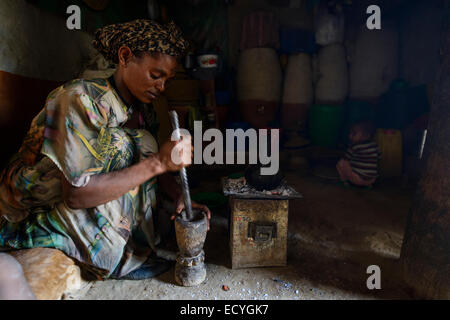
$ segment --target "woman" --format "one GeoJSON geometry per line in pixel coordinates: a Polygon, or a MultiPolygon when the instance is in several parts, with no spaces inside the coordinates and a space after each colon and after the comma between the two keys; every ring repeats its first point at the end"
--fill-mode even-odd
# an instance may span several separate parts
{"type": "MultiPolygon", "coordinates": [[[[107,26],[97,31],[93,44],[104,56],[118,65],[115,73],[110,79],[74,80],[54,90],[48,97],[44,108],[33,120],[29,131],[19,151],[12,159],[0,178],[0,246],[3,250],[48,247],[59,249],[88,267],[99,278],[144,278],[152,275],[152,269],[147,269],[149,253],[160,241],[154,229],[153,214],[155,209],[157,180],[161,189],[174,200],[177,214],[184,209],[182,194],[170,171],[177,171],[190,164],[192,155],[186,150],[192,150],[190,138],[185,137],[179,142],[167,142],[159,149],[153,136],[157,132],[156,114],[149,105],[165,88],[167,80],[174,76],[178,56],[182,55],[188,45],[173,22],[164,26],[148,20],[137,20],[132,22],[107,26]],[[179,165],[172,162],[171,154],[174,147],[180,154],[182,161],[179,165]],[[139,239],[146,239],[146,246],[140,245],[139,239]]],[[[193,203],[193,207],[203,209],[210,219],[210,213],[207,207],[193,203]]]]}

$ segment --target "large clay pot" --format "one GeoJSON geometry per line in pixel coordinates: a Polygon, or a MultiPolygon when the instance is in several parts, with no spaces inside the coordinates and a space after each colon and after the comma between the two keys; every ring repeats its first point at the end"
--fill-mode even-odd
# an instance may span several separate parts
{"type": "Polygon", "coordinates": [[[317,105],[318,104],[340,104],[344,102],[348,93],[348,71],[345,48],[342,44],[333,44],[322,48],[319,52],[317,62],[317,79],[315,95],[317,105]]]}
{"type": "Polygon", "coordinates": [[[281,116],[281,124],[284,129],[294,129],[298,130],[305,129],[307,120],[307,114],[309,107],[313,101],[314,95],[313,91],[312,72],[312,64],[310,55],[303,53],[293,54],[289,56],[284,79],[281,116]]]}
{"type": "Polygon", "coordinates": [[[361,27],[356,37],[354,45],[349,46],[350,66],[350,96],[353,99],[366,100],[372,100],[377,98],[382,94],[387,91],[391,83],[398,75],[398,64],[399,38],[397,28],[385,22],[381,30],[368,30],[365,25],[361,27]]]}
{"type": "Polygon", "coordinates": [[[240,54],[238,66],[237,83],[237,92],[243,118],[255,128],[263,128],[268,126],[269,122],[275,118],[281,95],[281,68],[278,56],[275,50],[270,48],[255,48],[245,50],[240,54]]]}

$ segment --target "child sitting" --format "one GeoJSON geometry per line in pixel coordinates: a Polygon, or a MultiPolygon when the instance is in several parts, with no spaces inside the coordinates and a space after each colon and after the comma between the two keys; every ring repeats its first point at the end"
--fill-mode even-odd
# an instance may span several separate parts
{"type": "Polygon", "coordinates": [[[372,140],[375,132],[375,127],[370,121],[363,121],[355,124],[350,128],[349,137],[350,144],[346,151],[345,156],[336,165],[341,181],[347,185],[349,182],[358,186],[372,186],[378,176],[378,161],[380,154],[377,144],[372,140]]]}

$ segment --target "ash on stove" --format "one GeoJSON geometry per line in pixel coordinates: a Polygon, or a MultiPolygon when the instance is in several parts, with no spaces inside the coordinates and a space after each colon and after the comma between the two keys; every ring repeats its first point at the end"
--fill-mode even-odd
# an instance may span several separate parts
{"type": "Polygon", "coordinates": [[[235,179],[229,178],[223,178],[223,191],[225,195],[231,195],[235,196],[248,198],[252,197],[259,198],[268,198],[287,199],[302,198],[301,194],[296,191],[283,180],[280,185],[276,188],[272,190],[267,190],[259,191],[250,186],[246,181],[245,177],[235,179]]]}

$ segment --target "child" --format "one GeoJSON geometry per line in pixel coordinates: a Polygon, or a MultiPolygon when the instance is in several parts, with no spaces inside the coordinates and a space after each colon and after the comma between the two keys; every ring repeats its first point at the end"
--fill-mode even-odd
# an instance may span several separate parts
{"type": "Polygon", "coordinates": [[[350,146],[347,149],[344,158],[337,163],[337,168],[341,181],[345,183],[349,182],[358,186],[366,186],[371,187],[378,176],[378,161],[380,154],[377,144],[373,140],[375,129],[374,125],[368,121],[363,121],[355,124],[351,127],[349,135],[350,146]]]}

